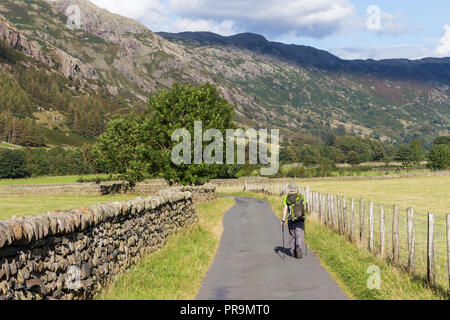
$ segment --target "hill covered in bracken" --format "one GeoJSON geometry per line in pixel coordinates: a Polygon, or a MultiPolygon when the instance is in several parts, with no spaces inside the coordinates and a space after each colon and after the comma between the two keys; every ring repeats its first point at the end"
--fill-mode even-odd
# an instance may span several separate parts
{"type": "Polygon", "coordinates": [[[279,127],[287,139],[294,133],[322,137],[327,132],[334,132],[361,135],[392,143],[407,142],[416,137],[420,137],[429,144],[436,135],[448,135],[450,120],[450,58],[412,60],[343,60],[327,52],[310,47],[270,42],[262,36],[248,33],[227,37],[205,32],[187,32],[178,34],[154,33],[136,21],[107,12],[86,1],[3,0],[0,5],[0,113],[7,124],[1,133],[3,141],[11,126],[12,119],[29,119],[26,130],[42,130],[42,139],[28,144],[58,144],[79,145],[96,137],[113,114],[143,109],[146,98],[178,82],[199,84],[206,82],[215,84],[229,101],[236,106],[236,122],[241,125],[255,127],[279,127]],[[71,29],[66,26],[67,18],[63,14],[70,3],[81,6],[81,29],[71,29]]]}

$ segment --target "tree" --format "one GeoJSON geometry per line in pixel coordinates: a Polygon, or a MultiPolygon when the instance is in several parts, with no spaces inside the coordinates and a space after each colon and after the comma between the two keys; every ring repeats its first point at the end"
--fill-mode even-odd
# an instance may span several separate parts
{"type": "MultiPolygon", "coordinates": [[[[209,84],[198,86],[176,84],[173,89],[160,92],[156,97],[149,99],[147,108],[143,116],[133,115],[119,116],[109,123],[105,131],[100,137],[94,148],[94,157],[99,167],[104,167],[110,172],[121,173],[122,177],[131,183],[139,182],[148,174],[154,175],[161,172],[165,179],[171,183],[192,184],[201,184],[213,177],[226,176],[235,172],[229,166],[223,165],[175,163],[171,161],[172,150],[178,143],[171,140],[173,132],[179,129],[186,129],[194,138],[194,121],[201,121],[203,130],[217,129],[224,135],[226,129],[233,129],[233,108],[225,99],[221,98],[217,89],[209,84]]],[[[190,141],[191,147],[191,158],[193,158],[193,141],[190,141]]]]}
{"type": "MultiPolygon", "coordinates": [[[[193,139],[194,135],[194,121],[201,121],[203,130],[214,129],[219,130],[225,138],[225,129],[233,129],[234,107],[221,97],[219,92],[215,86],[208,84],[204,84],[198,87],[191,85],[175,84],[173,89],[163,91],[154,98],[149,99],[145,117],[147,131],[151,133],[151,145],[160,150],[163,165],[162,172],[165,179],[171,183],[192,184],[200,184],[219,175],[224,176],[229,170],[228,165],[204,164],[174,164],[171,160],[171,151],[178,142],[171,141],[171,134],[178,129],[187,129],[193,139]]],[[[193,158],[194,149],[192,140],[191,147],[191,158],[193,158]]],[[[203,148],[207,144],[203,143],[203,148]]]]}
{"type": "Polygon", "coordinates": [[[449,168],[450,166],[450,145],[448,144],[435,144],[430,151],[428,155],[429,163],[429,167],[430,167],[434,170],[444,170],[449,168]]]}
{"type": "Polygon", "coordinates": [[[357,165],[361,163],[361,159],[360,155],[356,152],[354,151],[350,151],[348,154],[347,158],[347,162],[352,165],[357,165]]]}
{"type": "Polygon", "coordinates": [[[301,148],[300,153],[300,162],[307,166],[310,165],[314,165],[320,163],[321,159],[321,155],[319,150],[315,147],[310,146],[301,148]]]}
{"type": "Polygon", "coordinates": [[[48,152],[44,149],[39,149],[35,150],[27,149],[27,166],[29,171],[32,176],[42,176],[50,174],[50,163],[49,156],[48,152]]]}
{"type": "Polygon", "coordinates": [[[406,167],[410,165],[412,161],[412,154],[411,147],[409,146],[400,146],[395,157],[395,160],[401,162],[403,167],[406,167]]]}
{"type": "Polygon", "coordinates": [[[415,139],[411,142],[410,147],[410,152],[411,162],[415,164],[416,166],[420,165],[421,162],[425,160],[425,154],[423,148],[422,143],[420,139],[415,139]]]}
{"type": "Polygon", "coordinates": [[[442,136],[437,138],[436,138],[434,142],[434,144],[438,145],[441,144],[445,144],[450,145],[450,136],[442,136]]]}
{"type": "Polygon", "coordinates": [[[24,151],[18,150],[13,150],[5,149],[0,151],[0,178],[20,178],[29,177],[29,173],[26,166],[26,155],[24,151]]]}
{"type": "Polygon", "coordinates": [[[143,180],[150,170],[158,167],[157,165],[159,156],[149,143],[152,132],[148,131],[144,126],[143,118],[133,114],[117,116],[108,124],[104,133],[99,137],[97,142],[93,149],[93,153],[98,166],[104,168],[110,173],[116,173],[121,174],[122,178],[126,180],[132,185],[139,181],[143,180]]]}

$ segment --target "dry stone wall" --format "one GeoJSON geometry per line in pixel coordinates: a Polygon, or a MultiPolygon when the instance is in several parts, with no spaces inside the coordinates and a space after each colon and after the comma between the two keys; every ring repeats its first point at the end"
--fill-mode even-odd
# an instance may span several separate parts
{"type": "Polygon", "coordinates": [[[418,173],[412,173],[394,174],[379,176],[353,176],[331,177],[324,177],[302,178],[282,178],[256,177],[243,177],[236,179],[213,179],[209,182],[218,186],[225,186],[249,183],[254,184],[284,183],[296,182],[301,181],[331,181],[354,180],[375,180],[392,179],[414,177],[425,177],[446,176],[450,176],[450,170],[445,170],[443,171],[434,172],[418,173]]]}
{"type": "Polygon", "coordinates": [[[141,195],[146,195],[157,192],[168,187],[168,185],[164,180],[157,179],[153,180],[149,180],[139,183],[131,190],[126,183],[119,182],[85,183],[71,183],[49,184],[8,185],[6,186],[0,186],[0,196],[20,196],[59,195],[75,194],[78,195],[103,195],[123,193],[131,193],[141,195]]]}
{"type": "Polygon", "coordinates": [[[207,185],[199,186],[185,186],[175,187],[174,190],[176,190],[180,192],[191,192],[192,194],[193,200],[196,202],[201,202],[210,201],[216,199],[217,196],[216,191],[216,185],[210,184],[205,184],[207,185]]]}
{"type": "Polygon", "coordinates": [[[181,228],[194,224],[198,221],[193,194],[197,194],[196,199],[211,199],[215,197],[215,186],[194,187],[195,192],[176,188],[167,189],[159,192],[157,196],[143,197],[128,201],[99,204],[76,210],[50,212],[37,216],[0,221],[0,300],[23,299],[90,299],[112,281],[115,275],[137,262],[141,254],[154,252],[165,244],[167,238],[181,228]]]}

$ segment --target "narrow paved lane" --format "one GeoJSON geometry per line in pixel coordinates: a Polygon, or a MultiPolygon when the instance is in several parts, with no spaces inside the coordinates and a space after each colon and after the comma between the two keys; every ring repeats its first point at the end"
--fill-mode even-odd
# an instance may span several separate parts
{"type": "Polygon", "coordinates": [[[224,232],[214,261],[204,280],[197,296],[198,300],[266,300],[270,299],[279,300],[291,299],[295,300],[312,299],[310,300],[347,299],[335,281],[321,265],[318,259],[310,249],[308,255],[302,260],[298,260],[286,255],[283,261],[284,252],[288,253],[288,238],[287,225],[285,229],[285,242],[286,250],[281,250],[282,244],[281,227],[269,204],[264,200],[237,197],[235,206],[226,213],[224,219],[224,232]]]}

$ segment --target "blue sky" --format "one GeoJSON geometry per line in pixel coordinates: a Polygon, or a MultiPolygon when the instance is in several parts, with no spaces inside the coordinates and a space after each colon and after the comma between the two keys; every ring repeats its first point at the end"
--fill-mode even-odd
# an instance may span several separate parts
{"type": "Polygon", "coordinates": [[[96,4],[113,12],[136,19],[153,31],[167,31],[171,32],[190,31],[209,31],[225,35],[246,32],[262,33],[269,40],[306,45],[329,51],[343,58],[350,59],[416,58],[450,56],[450,1],[446,0],[416,1],[397,0],[391,1],[381,0],[208,0],[90,0],[96,4]],[[367,11],[370,6],[377,6],[369,15],[367,11]]]}

